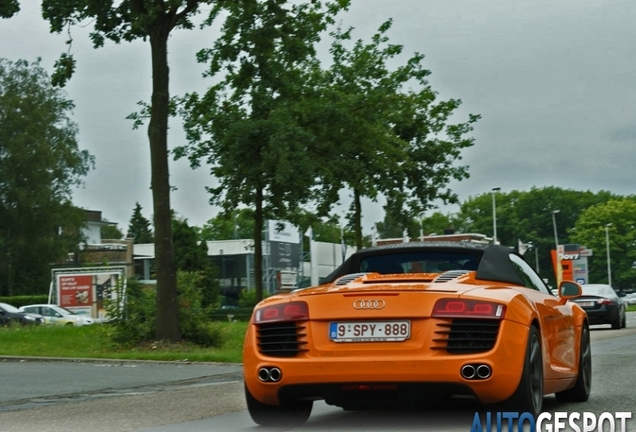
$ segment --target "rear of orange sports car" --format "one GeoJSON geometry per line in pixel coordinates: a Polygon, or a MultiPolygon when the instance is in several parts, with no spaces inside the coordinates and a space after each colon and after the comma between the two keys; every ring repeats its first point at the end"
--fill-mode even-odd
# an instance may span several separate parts
{"type": "MultiPolygon", "coordinates": [[[[452,270],[435,273],[396,273],[382,274],[375,272],[347,273],[352,269],[342,269],[330,283],[268,298],[256,307],[245,339],[243,360],[247,402],[253,419],[259,424],[277,424],[271,419],[293,411],[302,422],[313,400],[324,399],[327,403],[349,409],[364,409],[379,403],[385,405],[412,406],[443,398],[470,397],[486,404],[504,401],[516,394],[524,373],[528,373],[529,340],[532,326],[541,329],[541,307],[533,303],[532,296],[524,295],[522,287],[499,281],[477,280],[477,270],[452,270]]],[[[547,376],[555,379],[557,391],[574,385],[577,375],[579,345],[573,344],[562,351],[564,358],[571,358],[571,363],[560,369],[566,372],[556,378],[550,369],[547,376]]],[[[548,335],[542,334],[538,344],[548,358],[548,335]]]]}

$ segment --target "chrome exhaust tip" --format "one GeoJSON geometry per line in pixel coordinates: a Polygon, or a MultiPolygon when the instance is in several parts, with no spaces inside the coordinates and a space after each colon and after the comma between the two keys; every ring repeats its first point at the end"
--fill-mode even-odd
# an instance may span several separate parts
{"type": "Polygon", "coordinates": [[[263,367],[258,370],[258,377],[260,381],[265,382],[269,381],[270,377],[270,370],[266,368],[263,367]]]}
{"type": "Polygon", "coordinates": [[[282,377],[282,373],[280,369],[275,367],[274,367],[270,369],[269,373],[269,377],[272,382],[279,382],[282,377]]]}
{"type": "Polygon", "coordinates": [[[480,364],[476,369],[476,374],[478,378],[482,379],[486,379],[490,377],[492,373],[491,367],[485,364],[480,364]]]}
{"type": "Polygon", "coordinates": [[[466,365],[461,368],[461,376],[466,379],[470,379],[469,380],[474,378],[476,374],[476,370],[474,366],[469,364],[470,365],[466,365]]]}

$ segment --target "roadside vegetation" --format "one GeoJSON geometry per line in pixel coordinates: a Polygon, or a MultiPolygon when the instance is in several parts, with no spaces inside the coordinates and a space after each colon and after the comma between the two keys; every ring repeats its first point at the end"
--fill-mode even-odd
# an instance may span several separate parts
{"type": "Polygon", "coordinates": [[[121,345],[113,342],[112,333],[116,330],[112,324],[98,324],[80,327],[47,325],[23,327],[15,326],[0,328],[0,356],[11,356],[77,358],[92,358],[134,360],[212,362],[221,362],[238,363],[242,362],[242,349],[244,335],[248,324],[244,322],[209,322],[208,324],[216,329],[219,339],[218,345],[213,347],[202,347],[190,342],[168,343],[149,341],[132,346],[121,345]]]}

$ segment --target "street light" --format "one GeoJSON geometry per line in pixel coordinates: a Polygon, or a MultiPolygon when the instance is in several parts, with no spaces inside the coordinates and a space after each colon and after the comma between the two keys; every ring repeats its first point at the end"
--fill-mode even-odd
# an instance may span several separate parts
{"type": "Polygon", "coordinates": [[[496,188],[492,188],[492,197],[493,219],[493,244],[497,244],[497,231],[496,212],[496,200],[495,198],[497,190],[498,192],[501,188],[499,187],[494,187],[496,188]]]}
{"type": "Polygon", "coordinates": [[[533,249],[535,254],[535,269],[538,274],[539,272],[539,266],[538,251],[538,247],[536,246],[531,242],[529,242],[528,245],[531,248],[529,249],[533,249]]]}
{"type": "Polygon", "coordinates": [[[611,287],[612,283],[611,270],[610,256],[609,235],[609,227],[613,224],[609,223],[605,225],[606,243],[607,263],[608,283],[611,287]]]}
{"type": "Polygon", "coordinates": [[[557,256],[557,261],[558,259],[558,239],[556,223],[556,219],[555,215],[561,211],[559,210],[553,210],[552,213],[553,226],[554,232],[555,244],[557,256]]]}

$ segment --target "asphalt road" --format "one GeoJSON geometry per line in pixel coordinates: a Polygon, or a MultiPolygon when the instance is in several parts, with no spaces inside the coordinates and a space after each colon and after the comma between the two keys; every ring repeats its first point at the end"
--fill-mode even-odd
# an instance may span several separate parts
{"type": "MultiPolygon", "coordinates": [[[[295,428],[266,428],[255,426],[245,408],[240,365],[227,364],[79,361],[22,361],[4,358],[0,360],[0,432],[68,432],[72,431],[109,432],[193,432],[226,431],[387,431],[404,431],[469,432],[477,408],[470,405],[457,405],[446,411],[403,412],[391,411],[346,412],[320,402],[316,403],[308,424],[295,428]]],[[[636,368],[633,360],[636,355],[636,313],[629,313],[627,330],[612,330],[607,326],[594,326],[592,332],[593,368],[593,391],[590,400],[583,404],[563,404],[550,397],[546,398],[545,410],[553,413],[557,411],[573,412],[589,411],[599,415],[604,412],[630,411],[634,419],[628,420],[626,432],[636,432],[636,368]]]]}

